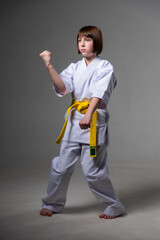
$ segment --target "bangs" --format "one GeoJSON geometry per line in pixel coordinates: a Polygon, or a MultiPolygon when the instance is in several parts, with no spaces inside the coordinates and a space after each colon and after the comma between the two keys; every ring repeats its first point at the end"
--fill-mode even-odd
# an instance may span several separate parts
{"type": "Polygon", "coordinates": [[[77,36],[79,39],[79,37],[83,37],[92,38],[93,40],[93,34],[90,32],[86,31],[84,32],[80,31],[77,36]]]}

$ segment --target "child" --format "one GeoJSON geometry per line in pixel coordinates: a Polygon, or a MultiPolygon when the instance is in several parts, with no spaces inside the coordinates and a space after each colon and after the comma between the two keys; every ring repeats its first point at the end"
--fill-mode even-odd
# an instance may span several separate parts
{"type": "Polygon", "coordinates": [[[123,214],[124,208],[115,192],[108,174],[106,162],[107,157],[108,135],[108,125],[109,115],[106,108],[111,94],[116,84],[116,79],[113,71],[113,67],[107,60],[102,60],[99,56],[102,50],[103,44],[102,34],[100,29],[94,26],[85,26],[78,31],[77,38],[77,43],[78,53],[82,53],[83,59],[75,63],[71,63],[59,76],[52,64],[51,55],[50,51],[43,51],[40,55],[50,75],[53,85],[56,94],[61,97],[69,93],[72,95],[72,106],[68,109],[65,123],[60,136],[57,140],[57,144],[62,140],[60,152],[60,155],[52,160],[52,163],[47,191],[48,195],[42,199],[42,209],[39,213],[43,216],[51,216],[55,213],[60,213],[63,209],[65,204],[68,185],[73,172],[75,163],[76,163],[80,157],[84,175],[91,190],[97,199],[101,202],[105,204],[106,208],[99,218],[110,219],[115,218],[123,214]]]}

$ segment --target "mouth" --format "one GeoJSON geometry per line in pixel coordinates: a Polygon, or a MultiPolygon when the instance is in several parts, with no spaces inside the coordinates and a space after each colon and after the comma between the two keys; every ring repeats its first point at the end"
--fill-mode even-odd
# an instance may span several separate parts
{"type": "Polygon", "coordinates": [[[81,52],[85,52],[86,50],[85,49],[81,49],[81,52]]]}

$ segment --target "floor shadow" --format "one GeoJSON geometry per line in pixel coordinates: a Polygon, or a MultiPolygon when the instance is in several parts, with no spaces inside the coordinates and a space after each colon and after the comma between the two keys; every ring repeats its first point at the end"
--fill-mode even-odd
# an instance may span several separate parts
{"type": "Polygon", "coordinates": [[[131,212],[142,210],[148,210],[153,207],[156,208],[156,204],[158,209],[160,207],[158,207],[160,200],[160,181],[159,183],[155,182],[154,185],[153,182],[152,183],[153,185],[148,185],[149,184],[143,185],[139,184],[139,185],[129,190],[128,192],[126,189],[124,193],[121,193],[120,198],[124,205],[125,205],[125,209],[126,209],[128,213],[131,212]]]}
{"type": "Polygon", "coordinates": [[[104,210],[105,206],[101,205],[103,204],[97,203],[92,203],[88,204],[88,202],[86,205],[80,206],[81,205],[77,206],[66,206],[63,211],[63,214],[73,214],[88,213],[97,211],[95,212],[99,213],[102,213],[104,210]]]}

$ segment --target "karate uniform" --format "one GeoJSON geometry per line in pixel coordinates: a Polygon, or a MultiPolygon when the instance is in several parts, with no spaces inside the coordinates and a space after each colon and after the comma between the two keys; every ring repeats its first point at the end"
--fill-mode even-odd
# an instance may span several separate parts
{"type": "Polygon", "coordinates": [[[54,92],[60,97],[65,95],[71,93],[73,101],[81,101],[85,99],[90,100],[93,96],[101,99],[97,112],[97,157],[90,157],[90,128],[85,130],[80,128],[79,125],[80,120],[85,116],[73,108],[69,115],[68,121],[65,133],[61,144],[60,155],[52,160],[52,164],[50,174],[47,192],[48,196],[42,199],[42,207],[47,208],[55,212],[60,212],[63,210],[66,200],[66,195],[71,175],[72,176],[75,164],[80,157],[83,172],[86,180],[91,190],[98,200],[106,205],[106,208],[103,213],[112,216],[117,216],[123,213],[124,208],[117,195],[116,194],[109,177],[106,161],[107,159],[107,147],[109,142],[108,131],[108,127],[109,115],[107,109],[108,102],[111,94],[116,85],[117,81],[113,70],[113,66],[108,61],[102,60],[98,55],[87,67],[84,58],[76,63],[71,63],[60,75],[66,87],[66,91],[64,95],[59,92],[53,84],[54,92]]]}

